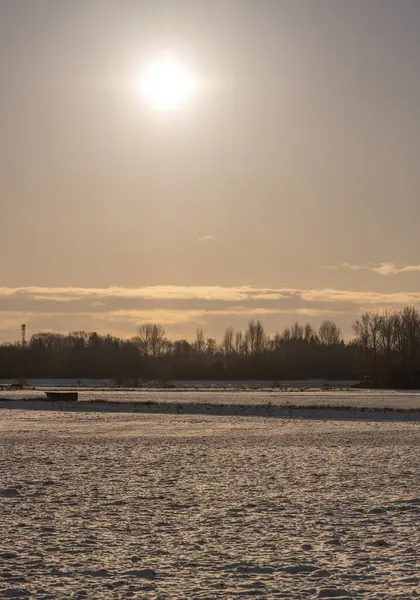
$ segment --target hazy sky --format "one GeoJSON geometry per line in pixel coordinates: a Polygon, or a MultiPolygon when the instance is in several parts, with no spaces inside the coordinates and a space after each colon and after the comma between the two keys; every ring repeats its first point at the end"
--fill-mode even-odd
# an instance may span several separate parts
{"type": "Polygon", "coordinates": [[[261,318],[272,333],[297,319],[318,324],[326,315],[335,318],[347,335],[358,312],[367,308],[420,304],[419,230],[420,226],[420,0],[0,0],[0,340],[19,338],[19,324],[26,321],[30,333],[41,330],[98,330],[124,336],[135,335],[139,322],[162,322],[170,335],[192,337],[197,326],[218,337],[226,325],[245,326],[249,318],[261,318]],[[197,74],[201,88],[187,109],[166,115],[152,110],[142,102],[134,85],[142,65],[162,53],[170,53],[197,74]]]}

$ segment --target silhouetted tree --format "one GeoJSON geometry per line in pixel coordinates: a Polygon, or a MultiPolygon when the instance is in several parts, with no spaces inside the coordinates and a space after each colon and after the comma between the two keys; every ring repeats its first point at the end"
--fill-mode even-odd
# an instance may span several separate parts
{"type": "Polygon", "coordinates": [[[197,329],[196,332],[196,340],[194,346],[196,352],[200,354],[204,352],[206,347],[204,335],[202,329],[197,329]]]}
{"type": "Polygon", "coordinates": [[[222,347],[223,351],[226,356],[230,356],[234,351],[234,331],[232,327],[227,327],[224,333],[222,344],[222,347]]]}
{"type": "Polygon", "coordinates": [[[162,326],[154,324],[144,324],[139,329],[139,342],[142,353],[145,356],[157,357],[162,353],[164,346],[164,337],[165,331],[162,326]]]}
{"type": "Polygon", "coordinates": [[[25,346],[7,343],[0,345],[0,378],[25,378],[68,377],[115,378],[118,382],[156,379],[209,379],[226,378],[249,379],[362,379],[367,375],[377,386],[420,387],[420,313],[415,307],[407,307],[401,311],[365,312],[354,323],[354,339],[344,344],[340,330],[334,322],[326,320],[319,326],[319,337],[309,322],[303,328],[298,322],[270,339],[260,321],[249,321],[245,334],[227,327],[220,345],[211,337],[205,341],[202,331],[198,330],[195,342],[166,339],[163,327],[147,323],[141,327],[138,335],[129,340],[122,340],[110,335],[101,335],[96,332],[73,332],[67,335],[48,332],[34,334],[25,346]]]}
{"type": "Polygon", "coordinates": [[[293,323],[290,329],[290,339],[294,341],[301,341],[303,338],[303,328],[299,323],[297,320],[295,323],[293,323]]]}
{"type": "Polygon", "coordinates": [[[318,336],[321,343],[327,346],[331,346],[338,345],[341,341],[341,332],[339,328],[333,321],[329,320],[324,320],[319,327],[318,336]]]}

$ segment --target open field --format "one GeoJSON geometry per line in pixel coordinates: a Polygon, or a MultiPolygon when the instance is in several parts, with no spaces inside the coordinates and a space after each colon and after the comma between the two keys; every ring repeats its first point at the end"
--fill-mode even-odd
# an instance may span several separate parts
{"type": "Polygon", "coordinates": [[[420,597],[420,533],[418,525],[420,514],[420,427],[419,423],[341,422],[206,416],[62,413],[0,410],[0,500],[2,517],[0,543],[0,598],[215,598],[410,598],[420,597]]]}
{"type": "MultiPolygon", "coordinates": [[[[305,407],[309,406],[328,407],[343,407],[371,409],[389,409],[420,410],[420,391],[368,390],[339,390],[325,391],[320,389],[304,391],[281,391],[273,389],[256,390],[250,389],[243,390],[209,389],[202,388],[194,389],[115,389],[93,389],[69,387],[69,388],[52,387],[47,389],[58,391],[78,391],[80,402],[116,402],[145,403],[150,402],[166,404],[170,403],[201,404],[209,403],[240,406],[241,405],[264,405],[305,407]]],[[[45,390],[0,391],[0,401],[24,399],[45,399],[45,390]]]]}
{"type": "Polygon", "coordinates": [[[66,397],[47,400],[44,390],[0,391],[0,408],[85,412],[153,413],[166,414],[244,416],[251,416],[285,418],[373,420],[420,421],[420,392],[408,392],[359,390],[346,391],[342,390],[323,391],[319,389],[303,391],[282,391],[271,389],[258,390],[250,389],[243,390],[203,389],[112,389],[62,388],[54,387],[54,392],[60,391],[67,392],[73,390],[78,392],[78,401],[66,400],[66,397]]]}

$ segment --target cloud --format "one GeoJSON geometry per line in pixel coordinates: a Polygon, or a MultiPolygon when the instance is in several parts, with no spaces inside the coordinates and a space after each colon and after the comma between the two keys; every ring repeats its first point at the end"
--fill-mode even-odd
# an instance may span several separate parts
{"type": "Polygon", "coordinates": [[[289,309],[280,307],[271,309],[262,307],[255,308],[241,307],[222,310],[203,309],[169,310],[162,309],[142,310],[117,310],[104,313],[104,318],[112,320],[128,319],[138,323],[136,324],[155,322],[163,325],[194,321],[199,320],[203,317],[220,316],[224,317],[243,316],[250,318],[266,315],[286,314],[291,315],[320,316],[336,314],[341,314],[341,311],[332,311],[328,309],[305,308],[299,309],[289,309]]]}
{"type": "MultiPolygon", "coordinates": [[[[9,302],[24,301],[31,307],[27,310],[36,311],[36,305],[44,302],[58,303],[62,312],[65,301],[70,304],[82,301],[87,305],[94,307],[95,311],[106,310],[110,302],[127,300],[138,302],[144,301],[165,302],[185,301],[191,304],[203,302],[244,304],[251,302],[290,302],[371,304],[416,304],[420,302],[420,292],[405,292],[387,293],[368,291],[339,290],[331,288],[317,289],[293,288],[264,288],[250,285],[246,286],[185,286],[164,285],[160,286],[146,286],[138,288],[111,287],[107,288],[80,288],[36,287],[0,288],[0,300],[5,299],[9,302]]],[[[254,307],[247,306],[248,313],[254,307]]]]}
{"type": "Polygon", "coordinates": [[[0,288],[0,297],[24,296],[41,301],[48,300],[56,302],[69,302],[84,299],[94,299],[99,302],[111,298],[128,299],[172,300],[193,299],[231,301],[237,301],[246,300],[256,289],[252,286],[225,287],[221,286],[183,286],[163,285],[161,286],[146,286],[139,288],[110,287],[106,288],[55,287],[36,287],[0,288]]]}
{"type": "Polygon", "coordinates": [[[214,235],[207,235],[198,238],[198,242],[207,242],[212,241],[216,239],[214,235]]]}
{"type": "Polygon", "coordinates": [[[279,300],[287,298],[287,297],[288,296],[283,293],[276,292],[275,290],[271,290],[273,291],[261,292],[262,293],[257,292],[252,295],[252,299],[255,300],[279,300]]]}
{"type": "Polygon", "coordinates": [[[420,265],[407,265],[399,267],[394,262],[386,262],[382,263],[369,263],[365,265],[353,265],[349,263],[344,263],[338,267],[333,265],[323,267],[329,270],[336,270],[343,269],[355,271],[369,271],[383,276],[398,275],[404,273],[409,273],[420,272],[420,265]]]}
{"type": "Polygon", "coordinates": [[[197,326],[207,323],[209,335],[219,335],[227,325],[246,326],[247,320],[261,318],[273,332],[297,319],[312,318],[318,320],[337,317],[347,324],[350,332],[352,319],[362,311],[387,308],[401,308],[407,305],[420,306],[420,292],[387,292],[343,290],[331,288],[309,289],[301,288],[245,286],[185,286],[164,285],[132,288],[117,287],[99,288],[65,287],[36,287],[0,288],[0,324],[1,340],[18,339],[21,323],[27,323],[31,333],[42,330],[67,331],[83,330],[114,333],[126,338],[135,335],[138,325],[148,322],[161,323],[171,336],[176,332],[188,337],[193,334],[197,326]]]}

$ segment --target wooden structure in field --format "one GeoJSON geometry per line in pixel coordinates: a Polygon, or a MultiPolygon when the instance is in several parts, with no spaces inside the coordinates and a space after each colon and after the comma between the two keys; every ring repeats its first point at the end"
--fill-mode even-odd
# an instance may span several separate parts
{"type": "Polygon", "coordinates": [[[56,401],[77,402],[78,398],[78,392],[68,391],[49,391],[45,392],[46,396],[47,396],[47,400],[56,401]]]}

